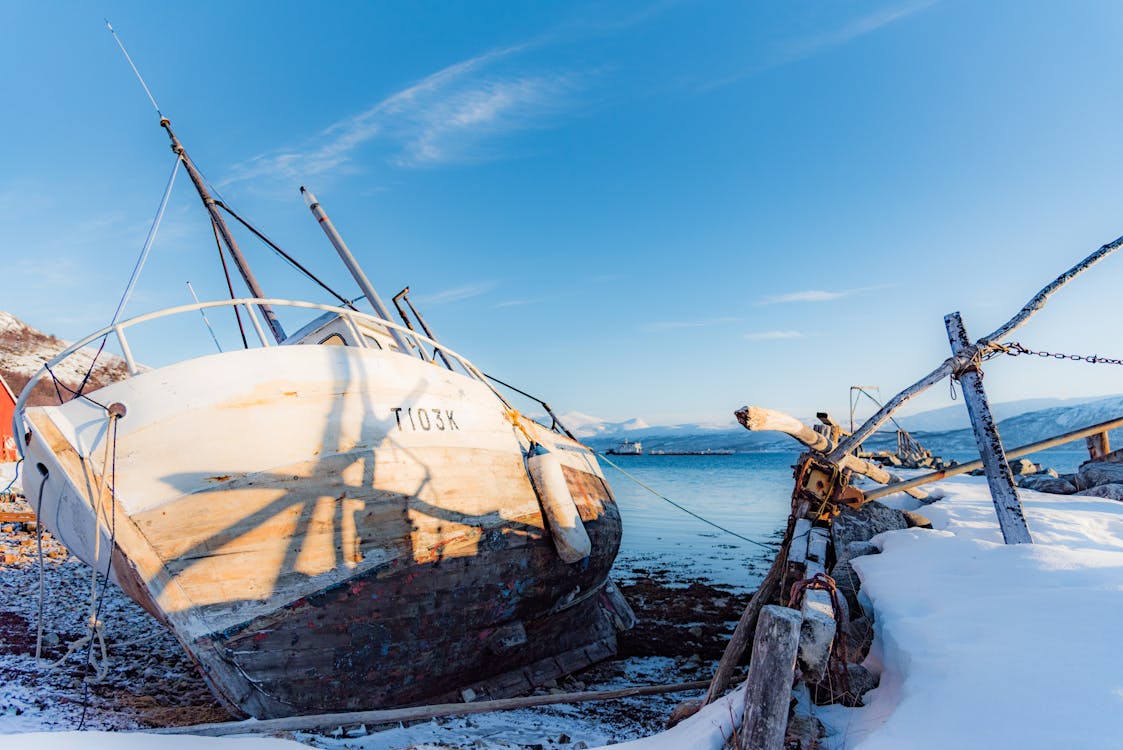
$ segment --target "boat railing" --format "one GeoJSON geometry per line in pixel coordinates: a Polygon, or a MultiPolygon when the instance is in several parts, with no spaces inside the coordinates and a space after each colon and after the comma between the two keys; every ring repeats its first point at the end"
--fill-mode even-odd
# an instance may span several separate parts
{"type": "MultiPolygon", "coordinates": [[[[398,333],[415,348],[423,360],[444,368],[446,364],[438,363],[438,355],[443,353],[446,363],[456,362],[466,375],[484,384],[504,405],[511,406],[496,390],[485,375],[466,358],[432,339],[393,321],[351,309],[312,302],[271,298],[237,298],[182,305],[146,313],[105,327],[72,344],[44,364],[29,380],[17,400],[14,419],[15,434],[22,434],[20,420],[27,401],[36,384],[62,362],[93,343],[110,336],[115,338],[129,374],[135,376],[141,372],[130,346],[126,330],[158,319],[223,307],[241,308],[245,310],[261,348],[279,346],[269,338],[255,311],[260,306],[284,307],[312,310],[337,314],[346,322],[359,348],[376,348],[361,332],[359,322],[398,333]]],[[[403,356],[413,356],[410,352],[402,351],[403,356]]]]}

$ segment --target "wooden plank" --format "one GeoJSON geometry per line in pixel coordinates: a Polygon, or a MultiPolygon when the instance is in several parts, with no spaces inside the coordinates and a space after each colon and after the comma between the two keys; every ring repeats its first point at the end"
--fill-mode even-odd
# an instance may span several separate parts
{"type": "Polygon", "coordinates": [[[465,703],[442,704],[405,708],[300,716],[277,719],[216,723],[142,731],[158,734],[187,734],[201,736],[220,736],[236,734],[268,734],[277,732],[325,729],[361,724],[368,725],[395,724],[401,722],[426,720],[444,716],[456,716],[557,704],[616,699],[628,697],[700,690],[707,686],[707,680],[667,685],[640,686],[604,691],[588,691],[465,703]]]}
{"type": "Polygon", "coordinates": [[[739,750],[783,750],[802,617],[798,611],[770,604],[763,608],[754,641],[748,676],[746,682],[744,717],[738,737],[739,750]]]}
{"type": "MultiPolygon", "coordinates": [[[[1001,530],[1006,544],[1033,543],[998,432],[989,408],[980,372],[972,365],[959,370],[958,377],[986,475],[1001,530]]],[[[952,352],[957,358],[972,348],[958,311],[945,316],[945,323],[952,352]]]]}
{"type": "Polygon", "coordinates": [[[11,522],[18,523],[23,522],[23,523],[36,521],[36,515],[32,512],[22,512],[17,511],[13,512],[0,512],[0,522],[5,523],[11,522]]]}

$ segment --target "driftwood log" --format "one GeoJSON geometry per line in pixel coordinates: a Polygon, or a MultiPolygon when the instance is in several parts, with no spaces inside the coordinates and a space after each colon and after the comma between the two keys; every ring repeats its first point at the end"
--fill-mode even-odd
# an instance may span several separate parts
{"type": "Polygon", "coordinates": [[[992,350],[1031,317],[1044,307],[1049,297],[1065,284],[1112,253],[1123,245],[1123,236],[1104,245],[1056,278],[1041,290],[1011,319],[987,336],[983,337],[960,353],[946,360],[937,368],[892,398],[875,414],[831,451],[828,458],[836,462],[844,455],[851,452],[881,426],[904,403],[955,372],[974,359],[976,354],[992,350]]]}
{"type": "Polygon", "coordinates": [[[402,708],[287,717],[277,719],[224,722],[142,731],[158,734],[183,734],[203,736],[221,736],[237,734],[259,734],[287,731],[302,731],[332,729],[343,726],[392,724],[411,721],[421,721],[444,716],[457,716],[557,704],[616,699],[637,696],[690,691],[704,688],[709,684],[706,680],[684,683],[650,686],[640,686],[604,691],[588,691],[464,703],[442,704],[402,708]]]}
{"type": "MultiPolygon", "coordinates": [[[[735,412],[735,416],[744,427],[751,431],[776,431],[788,434],[812,450],[827,454],[836,449],[833,441],[787,414],[774,410],[756,406],[745,406],[735,412]]],[[[848,453],[836,460],[832,459],[839,467],[867,477],[881,484],[889,484],[893,478],[884,468],[848,453]]],[[[913,488],[903,490],[917,499],[927,498],[927,492],[913,488]]]]}

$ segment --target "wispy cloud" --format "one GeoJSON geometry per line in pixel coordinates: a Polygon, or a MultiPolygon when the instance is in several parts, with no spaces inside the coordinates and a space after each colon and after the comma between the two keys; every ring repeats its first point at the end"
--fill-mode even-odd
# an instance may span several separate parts
{"type": "Polygon", "coordinates": [[[362,112],[334,123],[305,145],[263,154],[235,166],[224,184],[265,177],[293,182],[350,167],[359,148],[378,139],[389,151],[388,159],[397,166],[410,167],[495,158],[495,151],[488,152],[484,141],[513,131],[533,127],[571,106],[572,94],[579,85],[580,75],[561,72],[526,73],[513,70],[513,60],[529,46],[521,45],[493,50],[447,67],[387,97],[362,112]]]}
{"type": "Polygon", "coordinates": [[[531,304],[534,300],[524,299],[516,299],[499,302],[494,305],[495,308],[502,308],[520,306],[531,304]]]}
{"type": "Polygon", "coordinates": [[[802,60],[826,50],[844,45],[854,40],[905,19],[936,4],[939,0],[915,0],[909,2],[885,8],[852,20],[836,28],[813,34],[781,41],[763,59],[733,74],[707,83],[704,88],[708,90],[734,83],[749,75],[802,60]]]}
{"type": "Polygon", "coordinates": [[[822,32],[812,36],[787,42],[781,46],[777,55],[771,62],[772,66],[781,65],[803,59],[824,50],[843,45],[851,41],[909,17],[934,5],[937,0],[914,0],[916,1],[882,9],[853,20],[838,28],[822,32]]]}
{"type": "Polygon", "coordinates": [[[758,301],[757,305],[764,305],[784,303],[817,302],[824,302],[836,300],[881,288],[885,288],[886,284],[867,287],[843,290],[805,290],[765,297],[758,301]]]}
{"type": "Polygon", "coordinates": [[[706,327],[727,324],[736,322],[740,319],[733,317],[720,317],[705,320],[693,321],[671,321],[651,322],[643,325],[642,329],[646,331],[660,331],[706,327]]]}
{"type": "Polygon", "coordinates": [[[799,338],[805,337],[805,334],[799,331],[791,330],[779,330],[773,331],[746,333],[743,337],[748,340],[760,341],[765,340],[777,340],[799,338]]]}
{"type": "Polygon", "coordinates": [[[497,286],[497,281],[483,281],[464,285],[436,292],[431,294],[417,295],[414,300],[430,304],[446,304],[480,296],[489,292],[497,286]]]}

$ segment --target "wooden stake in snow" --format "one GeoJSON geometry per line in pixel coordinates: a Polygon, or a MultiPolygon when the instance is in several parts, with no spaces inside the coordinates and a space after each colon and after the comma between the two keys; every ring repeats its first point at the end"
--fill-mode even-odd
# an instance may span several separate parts
{"type": "Polygon", "coordinates": [[[769,605],[763,608],[754,640],[748,676],[746,682],[744,719],[738,736],[739,750],[783,750],[797,650],[800,638],[801,614],[796,610],[774,605],[769,605]]]}
{"type": "Polygon", "coordinates": [[[972,351],[970,360],[958,369],[956,374],[961,385],[963,395],[983,464],[1001,530],[1006,544],[1033,543],[998,432],[989,408],[982,382],[982,377],[959,313],[955,312],[945,316],[945,323],[952,352],[958,358],[964,351],[972,351]]]}

